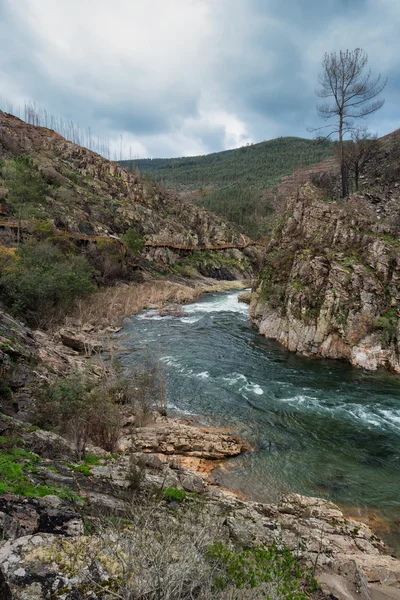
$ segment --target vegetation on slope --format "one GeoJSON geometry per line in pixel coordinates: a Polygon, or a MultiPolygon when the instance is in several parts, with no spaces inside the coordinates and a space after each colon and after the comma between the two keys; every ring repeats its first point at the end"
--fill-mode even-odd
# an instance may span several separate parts
{"type": "MultiPolygon", "coordinates": [[[[179,199],[161,189],[147,177],[136,176],[94,153],[69,142],[50,130],[29,125],[18,119],[0,112],[0,213],[2,220],[0,234],[0,303],[35,326],[44,326],[75,305],[76,301],[93,293],[97,286],[112,285],[117,282],[140,280],[142,268],[156,274],[182,274],[173,265],[186,259],[184,253],[145,248],[145,241],[169,243],[191,247],[198,245],[211,246],[225,242],[243,244],[242,238],[224,220],[179,199]]],[[[249,254],[241,260],[230,250],[216,253],[208,269],[211,276],[233,279],[232,269],[247,276],[251,269],[249,254]]],[[[196,252],[197,261],[191,259],[189,275],[206,274],[203,257],[196,252]]]]}
{"type": "Polygon", "coordinates": [[[200,156],[171,159],[146,159],[120,162],[134,171],[138,168],[140,172],[149,174],[152,178],[168,188],[174,188],[184,196],[193,199],[197,204],[225,217],[238,225],[248,235],[258,237],[270,230],[272,221],[271,216],[275,208],[273,198],[274,186],[278,185],[284,177],[293,173],[296,169],[314,164],[335,154],[336,144],[329,141],[322,142],[314,140],[291,137],[284,137],[232,150],[200,156]],[[269,190],[273,193],[268,197],[265,190],[269,190]]]}

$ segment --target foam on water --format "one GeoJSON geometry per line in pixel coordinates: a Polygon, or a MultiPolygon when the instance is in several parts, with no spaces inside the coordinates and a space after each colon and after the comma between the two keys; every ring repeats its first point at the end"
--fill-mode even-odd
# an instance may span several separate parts
{"type": "Polygon", "coordinates": [[[248,305],[238,301],[238,291],[226,294],[210,295],[207,299],[196,303],[185,306],[185,313],[190,315],[199,313],[202,314],[224,312],[230,312],[239,313],[247,316],[249,311],[248,305]]]}
{"type": "Polygon", "coordinates": [[[357,421],[367,427],[371,426],[379,429],[392,428],[400,430],[400,411],[394,409],[392,410],[384,409],[373,406],[351,403],[334,404],[326,402],[316,397],[302,394],[299,394],[292,397],[280,398],[280,401],[288,404],[299,410],[307,410],[317,412],[330,413],[337,416],[341,414],[343,418],[357,421]]]}
{"type": "Polygon", "coordinates": [[[151,320],[155,321],[165,319],[171,319],[174,317],[168,316],[163,316],[159,315],[159,311],[157,310],[152,309],[143,312],[136,316],[135,318],[139,320],[151,320]]]}
{"type": "MultiPolygon", "coordinates": [[[[180,317],[161,317],[156,310],[147,311],[125,326],[121,334],[133,352],[123,354],[122,361],[127,370],[134,370],[145,354],[155,361],[164,363],[169,408],[187,415],[198,415],[208,424],[237,428],[257,450],[250,457],[237,460],[237,476],[232,475],[233,488],[247,492],[260,488],[259,500],[264,502],[271,489],[270,480],[271,473],[285,490],[312,495],[326,495],[333,500],[351,506],[369,506],[374,510],[383,509],[394,515],[397,509],[400,480],[399,448],[400,444],[400,378],[384,373],[366,374],[340,362],[310,359],[290,353],[277,343],[263,338],[248,322],[248,306],[237,301],[238,292],[207,295],[197,303],[183,307],[184,315],[180,317]]],[[[232,471],[227,471],[223,477],[228,488],[232,471]]]]}
{"type": "Polygon", "coordinates": [[[257,395],[262,395],[264,392],[260,385],[251,381],[244,375],[240,373],[234,373],[230,375],[222,377],[222,380],[228,383],[229,386],[233,386],[237,384],[242,384],[238,389],[239,392],[245,391],[254,393],[257,395]]]}
{"type": "Polygon", "coordinates": [[[210,373],[207,371],[203,371],[205,372],[201,372],[195,375],[197,376],[197,377],[201,379],[208,379],[210,377],[210,373]]]}
{"type": "Polygon", "coordinates": [[[161,316],[158,310],[153,309],[147,310],[134,317],[139,320],[150,320],[154,321],[163,320],[178,320],[183,323],[193,324],[198,321],[206,314],[222,312],[233,312],[248,316],[249,309],[247,305],[238,301],[239,291],[226,294],[212,294],[204,300],[193,304],[185,305],[184,309],[184,316],[180,317],[176,317],[172,315],[161,316]]]}

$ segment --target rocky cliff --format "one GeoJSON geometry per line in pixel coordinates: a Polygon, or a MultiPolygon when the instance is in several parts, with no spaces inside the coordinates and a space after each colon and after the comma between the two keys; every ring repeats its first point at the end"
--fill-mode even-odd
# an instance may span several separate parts
{"type": "Polygon", "coordinates": [[[382,194],[359,193],[344,201],[333,201],[320,190],[308,184],[304,186],[288,200],[285,214],[269,246],[261,273],[252,297],[250,313],[253,322],[264,336],[277,340],[290,350],[313,356],[349,360],[354,366],[372,370],[384,367],[400,373],[400,240],[397,226],[400,206],[391,192],[385,199],[382,194]]]}
{"type": "MultiPolygon", "coordinates": [[[[238,232],[222,218],[177,197],[154,184],[148,177],[133,173],[89,150],[68,141],[57,133],[46,128],[30,125],[15,117],[0,111],[0,215],[18,217],[10,199],[8,187],[13,170],[13,160],[21,155],[32,157],[34,167],[42,176],[44,192],[41,201],[34,204],[34,216],[36,220],[51,223],[61,230],[93,236],[119,236],[132,227],[147,242],[170,244],[170,248],[146,247],[143,255],[146,259],[160,262],[168,266],[180,261],[179,251],[173,249],[173,245],[181,245],[196,249],[200,246],[243,245],[243,239],[238,232]]],[[[244,256],[228,249],[220,252],[220,256],[238,264],[244,256]]],[[[246,253],[248,258],[254,256],[249,248],[246,253]]],[[[243,270],[248,269],[248,259],[243,270]]]]}

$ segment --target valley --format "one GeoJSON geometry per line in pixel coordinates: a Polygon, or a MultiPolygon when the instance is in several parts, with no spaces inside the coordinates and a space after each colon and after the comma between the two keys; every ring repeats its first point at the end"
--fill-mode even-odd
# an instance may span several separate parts
{"type": "MultiPolygon", "coordinates": [[[[395,597],[400,583],[398,490],[400,485],[398,454],[399,338],[398,236],[399,190],[396,177],[397,134],[383,138],[375,164],[363,173],[359,189],[344,200],[336,197],[338,170],[330,143],[322,148],[294,137],[247,150],[250,154],[281,146],[277,167],[260,178],[264,163],[249,170],[249,185],[261,190],[257,232],[219,205],[220,216],[192,202],[188,195],[151,181],[144,165],[131,171],[65,139],[54,131],[28,124],[8,114],[0,113],[0,375],[0,474],[1,578],[6,600],[29,598],[86,598],[137,597],[151,597],[156,572],[164,573],[156,592],[162,598],[168,586],[195,586],[207,598],[215,597],[216,581],[223,581],[226,594],[239,594],[243,572],[232,578],[229,561],[241,561],[246,574],[258,560],[265,566],[254,581],[261,592],[273,583],[280,599],[290,590],[298,600],[333,595],[341,600],[395,597]]],[[[213,175],[200,169],[195,185],[222,184],[238,160],[234,150],[225,167],[212,163],[213,175]]],[[[186,171],[180,183],[186,186],[193,175],[186,171]]]]}

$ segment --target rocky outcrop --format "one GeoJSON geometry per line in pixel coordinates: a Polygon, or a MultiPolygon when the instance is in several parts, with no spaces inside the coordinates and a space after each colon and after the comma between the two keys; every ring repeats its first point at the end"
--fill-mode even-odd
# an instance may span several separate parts
{"type": "Polygon", "coordinates": [[[245,291],[238,295],[238,301],[246,304],[250,304],[251,300],[251,292],[249,291],[245,291]]]}
{"type": "Polygon", "coordinates": [[[66,536],[74,536],[83,534],[83,524],[82,517],[76,512],[70,508],[65,506],[59,497],[51,495],[38,499],[22,498],[13,494],[6,494],[0,497],[0,534],[2,539],[13,540],[23,536],[35,534],[40,532],[45,533],[49,533],[66,536]]]}
{"type": "Polygon", "coordinates": [[[250,446],[242,439],[227,432],[212,428],[196,427],[165,417],[160,419],[153,425],[135,429],[134,437],[126,440],[125,444],[136,451],[158,453],[169,455],[180,455],[212,460],[220,460],[238,455],[250,450],[250,446]]]}
{"type": "Polygon", "coordinates": [[[288,201],[285,217],[269,247],[258,283],[253,293],[250,311],[252,320],[264,336],[277,340],[290,350],[313,356],[348,359],[354,366],[372,370],[382,366],[400,373],[400,242],[396,232],[389,221],[380,221],[374,209],[361,194],[344,202],[327,202],[316,189],[308,184],[288,201]]]}
{"type": "Polygon", "coordinates": [[[0,308],[0,410],[9,415],[14,415],[21,419],[29,419],[37,397],[42,387],[54,376],[61,376],[69,372],[70,368],[81,370],[85,367],[95,374],[97,368],[86,360],[92,354],[99,351],[103,344],[97,339],[81,332],[77,333],[65,329],[60,332],[58,339],[40,330],[33,330],[12,317],[0,308]]]}
{"type": "Polygon", "coordinates": [[[103,348],[100,342],[94,340],[88,336],[83,333],[79,332],[72,331],[68,329],[61,329],[59,332],[60,339],[63,345],[73,349],[79,353],[89,355],[101,352],[103,348]]]}
{"type": "MultiPolygon", "coordinates": [[[[384,553],[384,547],[366,526],[358,522],[346,519],[336,506],[324,500],[293,495],[283,498],[279,504],[271,505],[242,501],[221,490],[216,489],[207,491],[200,504],[208,515],[208,526],[218,533],[219,539],[230,542],[241,548],[269,546],[273,544],[284,545],[312,567],[318,580],[323,597],[345,600],[384,598],[398,599],[400,587],[400,561],[384,553]]],[[[77,594],[82,588],[91,592],[91,598],[103,598],[95,594],[101,590],[92,577],[88,583],[84,567],[86,551],[93,562],[102,564],[102,581],[117,580],[115,562],[101,560],[102,554],[97,550],[101,538],[96,533],[86,536],[76,534],[63,539],[61,534],[38,531],[7,540],[0,544],[0,564],[5,576],[3,585],[8,585],[16,598],[53,598],[52,594],[67,598],[82,597],[77,594]]],[[[146,535],[151,537],[168,517],[168,507],[159,504],[152,507],[151,518],[147,523],[146,535]]],[[[191,519],[191,514],[174,505],[174,518],[179,518],[180,527],[185,528],[185,519],[191,519]]],[[[192,529],[192,535],[204,535],[204,519],[198,519],[198,525],[192,529]]],[[[115,530],[110,540],[113,549],[120,534],[115,530]]],[[[102,542],[99,550],[105,554],[107,546],[102,542]]]]}
{"type": "MultiPolygon", "coordinates": [[[[200,461],[207,457],[215,459],[238,454],[247,446],[225,431],[197,428],[193,425],[163,418],[126,436],[131,442],[120,455],[111,455],[99,449],[90,448],[97,461],[84,473],[72,462],[68,451],[59,454],[60,438],[50,433],[50,446],[42,447],[33,441],[44,439],[47,433],[12,419],[3,419],[9,428],[1,432],[18,438],[38,453],[37,469],[28,473],[33,482],[44,482],[58,492],[62,487],[77,495],[75,500],[64,500],[53,494],[35,499],[9,494],[0,495],[0,590],[6,599],[94,598],[105,598],[101,584],[118,594],[121,580],[118,559],[128,556],[119,550],[129,542],[129,533],[141,531],[146,538],[156,540],[168,522],[177,524],[180,531],[190,528],[190,534],[195,540],[211,531],[217,540],[237,548],[276,546],[288,548],[314,571],[325,597],[346,600],[396,599],[400,589],[400,560],[389,555],[385,546],[365,524],[345,517],[339,508],[327,500],[291,494],[281,498],[276,504],[267,504],[240,499],[233,493],[212,484],[206,472],[198,472],[188,467],[185,461],[200,461]],[[139,527],[133,525],[145,506],[146,511],[139,527]],[[186,498],[181,505],[173,497],[186,498]],[[188,443],[193,444],[194,456],[188,443]],[[172,490],[173,496],[163,494],[172,490]]],[[[129,559],[133,569],[139,553],[135,550],[129,559]]]]}

